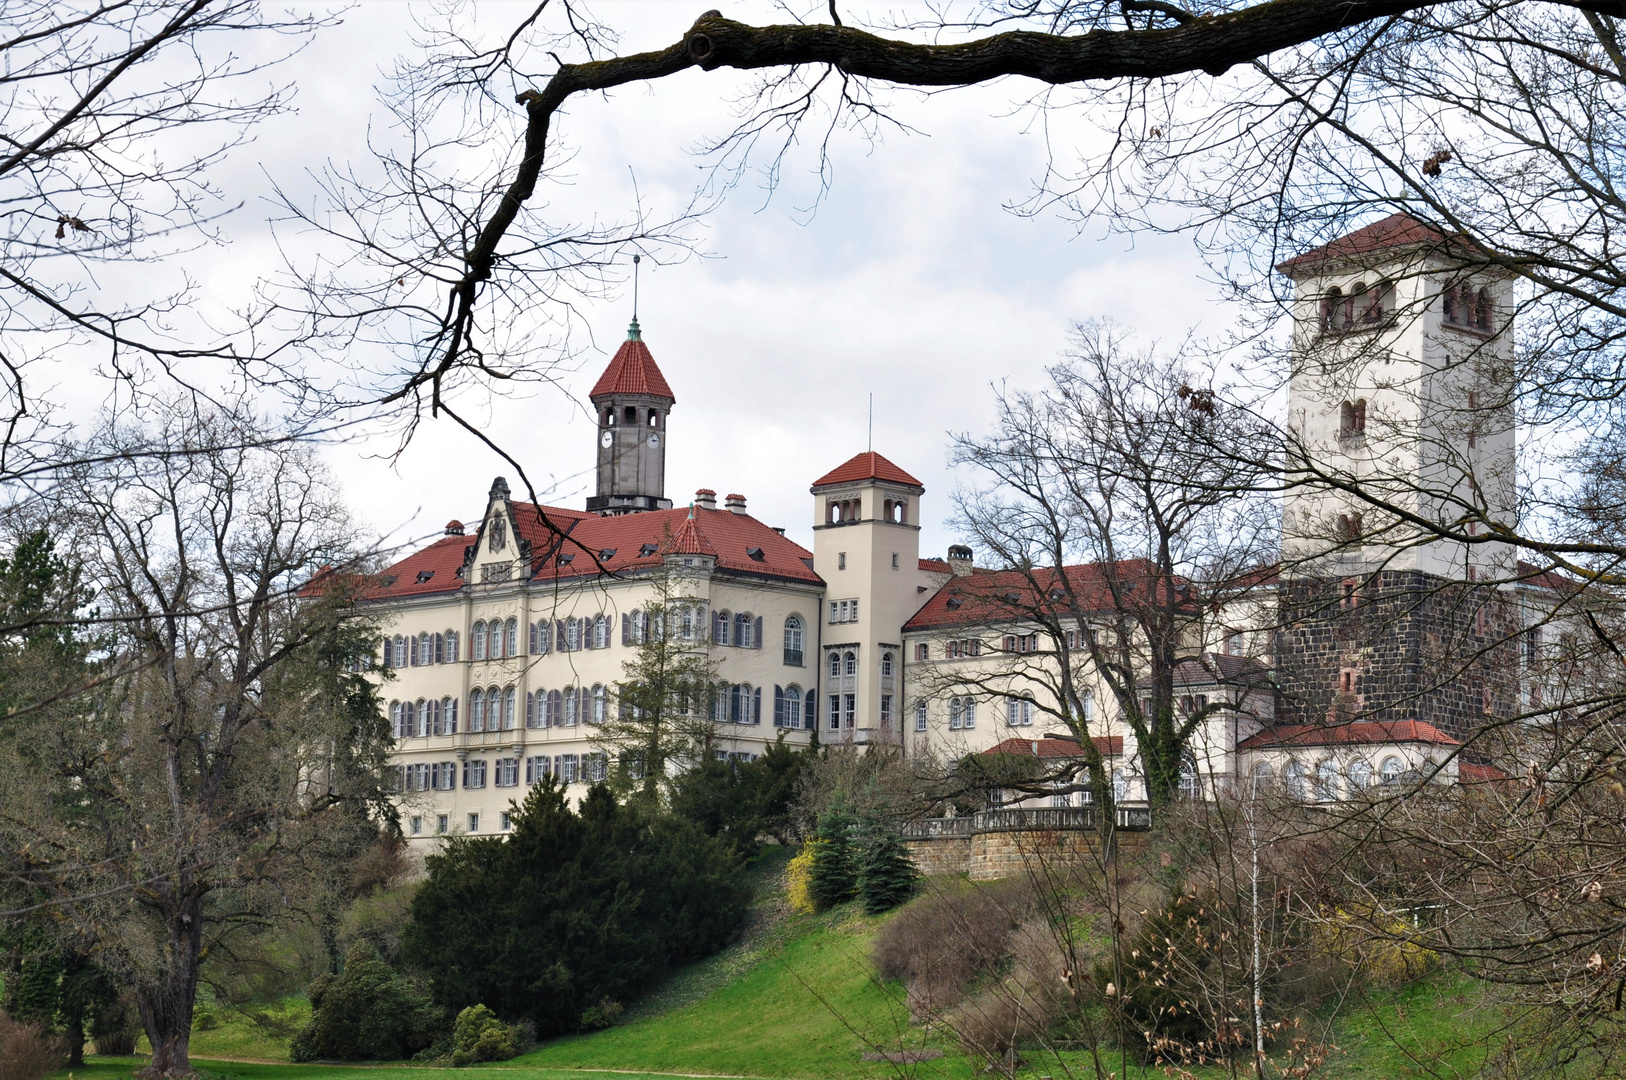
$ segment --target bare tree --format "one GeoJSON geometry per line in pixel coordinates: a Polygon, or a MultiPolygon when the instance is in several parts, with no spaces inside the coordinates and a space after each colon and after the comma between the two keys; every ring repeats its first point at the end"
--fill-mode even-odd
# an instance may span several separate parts
{"type": "Polygon", "coordinates": [[[0,817],[0,869],[8,896],[50,906],[102,963],[132,984],[153,1053],[149,1076],[188,1077],[191,1020],[202,954],[297,908],[304,879],[323,870],[343,835],[364,846],[393,818],[385,783],[389,735],[364,661],[373,655],[374,630],[349,602],[364,580],[354,573],[357,542],[326,478],[305,449],[220,451],[263,441],[251,424],[218,414],[199,416],[175,405],[157,430],[114,424],[68,454],[85,460],[52,493],[57,536],[93,592],[104,670],[97,684],[63,696],[38,687],[32,709],[11,714],[0,739],[4,810],[0,817]],[[324,562],[353,569],[310,580],[324,562]]]}
{"type": "MultiPolygon", "coordinates": [[[[955,496],[961,524],[999,573],[956,581],[988,621],[1034,629],[1046,647],[989,667],[976,688],[991,695],[1036,688],[1035,706],[1078,735],[1093,789],[1110,808],[1102,755],[1091,739],[1118,723],[1134,735],[1152,804],[1161,806],[1176,795],[1194,732],[1229,700],[1182,712],[1175,691],[1176,666],[1200,654],[1212,631],[1213,607],[1243,602],[1275,558],[1275,508],[1256,493],[1266,478],[1255,467],[1213,447],[1245,445],[1257,436],[1257,425],[1244,413],[1222,408],[1209,385],[1147,350],[1133,352],[1123,332],[1102,323],[1081,326],[1068,361],[1051,369],[1051,385],[1040,393],[1002,392],[997,430],[989,437],[960,436],[954,458],[981,471],[991,483],[955,496]],[[1098,684],[1111,696],[1096,713],[1091,695],[1098,684]]],[[[964,682],[965,677],[944,667],[942,676],[964,682]]]]}

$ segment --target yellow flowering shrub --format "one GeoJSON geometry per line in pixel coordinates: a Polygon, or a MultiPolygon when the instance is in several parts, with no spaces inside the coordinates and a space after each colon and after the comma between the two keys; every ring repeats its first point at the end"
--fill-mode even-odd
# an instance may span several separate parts
{"type": "Polygon", "coordinates": [[[1377,909],[1359,910],[1337,908],[1330,912],[1322,923],[1318,934],[1322,948],[1330,953],[1350,960],[1362,976],[1375,983],[1388,986],[1398,986],[1419,976],[1434,966],[1439,961],[1439,954],[1416,941],[1421,935],[1407,920],[1390,912],[1377,909]]]}
{"type": "Polygon", "coordinates": [[[787,886],[788,900],[792,911],[799,914],[814,914],[818,910],[811,889],[815,846],[826,841],[811,839],[805,841],[800,852],[787,865],[787,886]]]}

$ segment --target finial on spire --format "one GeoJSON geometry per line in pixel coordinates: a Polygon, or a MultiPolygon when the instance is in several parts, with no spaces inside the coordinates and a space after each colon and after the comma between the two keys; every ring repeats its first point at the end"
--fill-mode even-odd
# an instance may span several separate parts
{"type": "Polygon", "coordinates": [[[638,296],[638,267],[642,257],[635,253],[632,260],[634,267],[633,284],[634,288],[633,305],[633,313],[628,333],[628,341],[641,341],[641,330],[637,318],[638,296]]]}

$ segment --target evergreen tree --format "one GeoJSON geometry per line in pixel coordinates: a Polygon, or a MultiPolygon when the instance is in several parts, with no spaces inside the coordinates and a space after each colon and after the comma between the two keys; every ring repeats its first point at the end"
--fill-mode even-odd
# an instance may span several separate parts
{"type": "Polygon", "coordinates": [[[857,892],[858,856],[853,836],[858,822],[852,815],[840,810],[830,810],[820,817],[815,835],[817,841],[813,853],[810,890],[814,901],[820,910],[826,910],[854,898],[857,892]]]}
{"type": "Polygon", "coordinates": [[[534,788],[516,814],[508,838],[458,836],[425,862],[428,875],[416,893],[401,943],[403,958],[428,976],[433,997],[450,1011],[484,1003],[507,1021],[529,1018],[542,1038],[579,1029],[587,1011],[633,999],[673,966],[705,956],[726,942],[739,926],[750,891],[729,848],[679,817],[654,811],[641,801],[619,806],[605,785],[594,786],[576,814],[567,807],[563,789],[550,779],[534,788]]]}
{"type": "Polygon", "coordinates": [[[919,874],[901,837],[892,830],[878,830],[864,850],[857,882],[858,896],[868,914],[878,914],[891,910],[908,900],[916,890],[919,874]]]}
{"type": "Polygon", "coordinates": [[[750,857],[759,852],[761,835],[773,835],[783,843],[789,840],[792,822],[791,810],[796,784],[808,755],[787,745],[783,731],[775,743],[756,761],[707,761],[675,778],[671,799],[672,812],[697,824],[708,835],[726,840],[741,856],[750,857]]]}
{"type": "Polygon", "coordinates": [[[666,558],[650,579],[655,593],[647,604],[626,616],[626,637],[635,650],[623,666],[623,679],[614,685],[611,714],[597,727],[594,742],[605,750],[613,766],[609,779],[614,790],[653,806],[668,792],[677,773],[709,761],[714,732],[709,709],[718,684],[705,603],[697,594],[698,579],[674,552],[681,544],[668,527],[659,545],[666,558]]]}

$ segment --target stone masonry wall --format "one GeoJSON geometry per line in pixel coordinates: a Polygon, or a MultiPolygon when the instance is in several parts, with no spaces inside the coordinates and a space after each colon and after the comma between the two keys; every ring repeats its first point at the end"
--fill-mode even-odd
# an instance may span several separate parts
{"type": "Polygon", "coordinates": [[[1428,722],[1461,739],[1491,715],[1507,716],[1517,707],[1516,613],[1494,586],[1455,582],[1422,573],[1386,571],[1342,578],[1285,580],[1282,584],[1282,622],[1274,652],[1281,688],[1276,717],[1280,723],[1321,724],[1363,720],[1428,722]],[[1350,675],[1350,690],[1344,690],[1344,674],[1350,675]]]}

